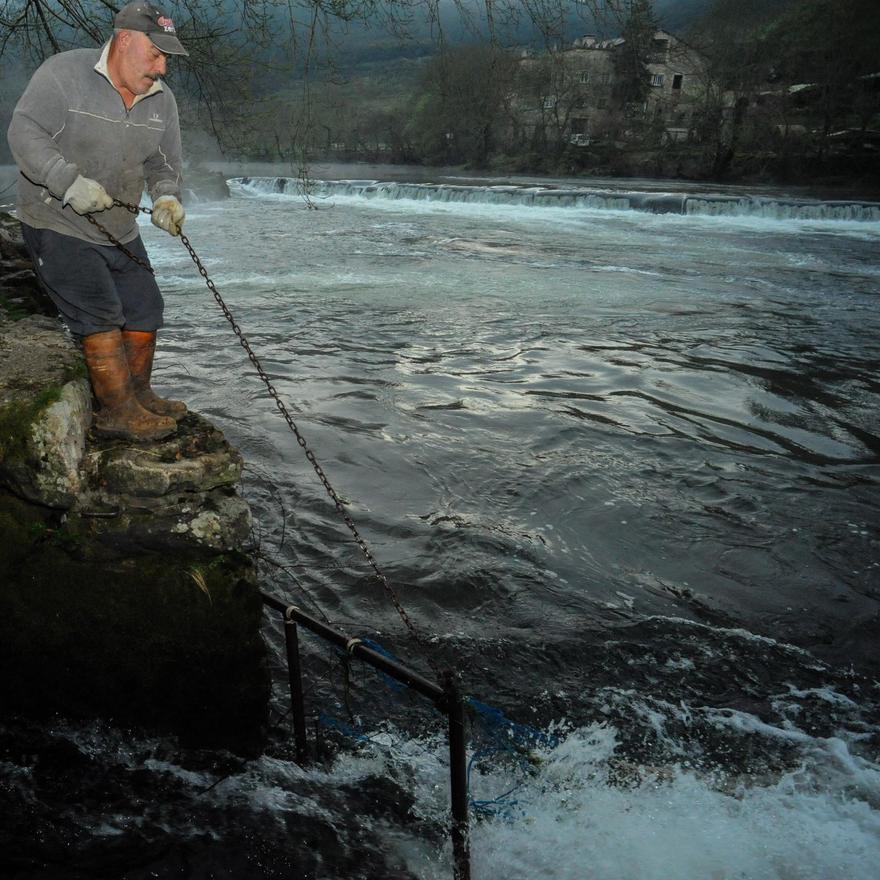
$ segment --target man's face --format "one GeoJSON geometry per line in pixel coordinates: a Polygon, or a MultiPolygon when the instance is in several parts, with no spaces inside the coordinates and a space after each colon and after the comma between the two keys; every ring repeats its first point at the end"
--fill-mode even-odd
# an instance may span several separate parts
{"type": "Polygon", "coordinates": [[[167,56],[154,46],[146,34],[134,31],[129,31],[124,34],[128,39],[123,42],[121,46],[119,71],[122,85],[134,95],[142,95],[149,91],[157,79],[165,74],[167,66],[167,56]]]}

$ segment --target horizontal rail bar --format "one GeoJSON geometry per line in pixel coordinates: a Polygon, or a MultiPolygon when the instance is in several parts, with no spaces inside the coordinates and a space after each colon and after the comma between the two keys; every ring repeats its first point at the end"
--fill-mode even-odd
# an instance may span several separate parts
{"type": "Polygon", "coordinates": [[[447,691],[415,672],[371,649],[358,640],[336,630],[302,611],[295,606],[286,604],[274,597],[261,593],[263,603],[285,615],[288,615],[298,623],[324,639],[347,651],[352,655],[396,679],[431,700],[445,711],[448,700],[447,691]]]}

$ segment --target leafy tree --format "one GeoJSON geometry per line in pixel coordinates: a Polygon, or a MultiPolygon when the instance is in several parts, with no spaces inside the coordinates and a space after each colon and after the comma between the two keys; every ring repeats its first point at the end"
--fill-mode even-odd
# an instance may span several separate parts
{"type": "Polygon", "coordinates": [[[691,38],[710,57],[703,110],[699,127],[703,141],[712,146],[711,173],[720,177],[730,169],[744,150],[790,157],[812,141],[820,158],[824,155],[829,138],[839,127],[867,127],[880,110],[877,92],[868,76],[880,69],[876,48],[880,43],[880,23],[875,0],[717,0],[703,21],[695,28],[691,38]],[[806,131],[810,140],[795,140],[787,134],[792,130],[806,131]]]}

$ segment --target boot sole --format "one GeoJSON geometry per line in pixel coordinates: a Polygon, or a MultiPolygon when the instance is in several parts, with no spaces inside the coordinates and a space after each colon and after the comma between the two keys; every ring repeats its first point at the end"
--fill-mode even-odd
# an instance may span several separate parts
{"type": "Polygon", "coordinates": [[[164,439],[176,433],[177,428],[176,424],[167,428],[163,428],[141,433],[134,433],[130,430],[121,428],[105,427],[94,423],[93,428],[96,435],[100,437],[125,439],[135,442],[149,442],[164,439]]]}

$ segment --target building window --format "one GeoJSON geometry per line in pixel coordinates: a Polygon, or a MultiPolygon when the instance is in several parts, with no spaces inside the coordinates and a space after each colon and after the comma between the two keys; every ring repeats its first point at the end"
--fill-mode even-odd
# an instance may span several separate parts
{"type": "Polygon", "coordinates": [[[664,82],[664,74],[651,74],[651,86],[656,87],[662,87],[664,82]]]}
{"type": "Polygon", "coordinates": [[[672,90],[681,90],[682,86],[683,79],[683,75],[679,74],[673,75],[672,90]]]}
{"type": "Polygon", "coordinates": [[[611,73],[603,73],[601,76],[601,85],[609,85],[611,81],[611,73]]]}
{"type": "Polygon", "coordinates": [[[553,109],[556,105],[556,98],[551,96],[543,98],[543,108],[547,110],[553,109]]]}
{"type": "Polygon", "coordinates": [[[580,84],[587,85],[590,81],[590,73],[587,71],[581,71],[579,76],[579,80],[580,84]]]}

